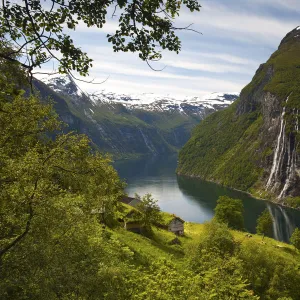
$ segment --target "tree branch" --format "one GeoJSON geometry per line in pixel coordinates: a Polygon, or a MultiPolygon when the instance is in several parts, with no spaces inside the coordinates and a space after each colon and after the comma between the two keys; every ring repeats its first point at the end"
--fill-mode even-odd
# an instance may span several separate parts
{"type": "Polygon", "coordinates": [[[3,256],[12,248],[24,238],[28,233],[30,231],[31,223],[34,214],[33,211],[33,199],[35,195],[37,189],[38,183],[38,179],[36,179],[33,192],[29,200],[30,200],[28,206],[29,204],[29,215],[24,232],[20,235],[4,248],[5,249],[0,250],[0,261],[1,261],[3,256]]]}
{"type": "Polygon", "coordinates": [[[159,72],[163,71],[167,66],[165,66],[161,69],[154,69],[150,64],[148,60],[146,60],[147,65],[154,71],[159,72]]]}
{"type": "Polygon", "coordinates": [[[17,63],[21,65],[23,67],[29,70],[30,71],[32,70],[34,66],[27,65],[22,63],[16,59],[13,58],[6,55],[2,53],[0,53],[0,58],[2,58],[11,62],[17,63]]]}

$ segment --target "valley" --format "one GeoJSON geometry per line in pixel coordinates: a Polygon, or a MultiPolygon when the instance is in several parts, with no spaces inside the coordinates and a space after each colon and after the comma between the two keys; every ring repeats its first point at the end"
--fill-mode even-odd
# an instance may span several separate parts
{"type": "Polygon", "coordinates": [[[160,96],[153,94],[126,95],[102,91],[90,95],[81,91],[72,78],[54,75],[43,81],[35,80],[35,86],[45,98],[52,97],[54,101],[56,110],[61,119],[68,125],[69,130],[74,130],[79,133],[87,134],[91,139],[96,147],[102,152],[112,154],[115,159],[128,158],[134,158],[145,155],[160,155],[168,153],[176,153],[190,138],[192,129],[209,114],[226,108],[238,98],[238,93],[225,94],[220,92],[201,97],[182,97],[160,96]]]}
{"type": "Polygon", "coordinates": [[[147,0],[119,1],[81,0],[2,0],[0,7],[0,300],[284,300],[300,300],[300,62],[300,34],[298,1],[147,0]]]}

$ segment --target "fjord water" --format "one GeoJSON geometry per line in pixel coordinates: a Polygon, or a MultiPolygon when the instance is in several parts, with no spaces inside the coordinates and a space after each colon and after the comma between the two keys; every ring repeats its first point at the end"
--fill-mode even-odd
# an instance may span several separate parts
{"type": "Polygon", "coordinates": [[[245,225],[247,231],[254,233],[257,219],[264,209],[268,209],[272,215],[274,220],[273,228],[274,236],[277,240],[288,241],[293,231],[296,226],[300,227],[300,212],[292,209],[284,208],[266,201],[255,199],[245,193],[223,187],[214,183],[204,181],[194,178],[190,178],[176,175],[175,172],[177,164],[177,156],[160,156],[156,157],[149,157],[137,160],[120,161],[114,164],[121,178],[125,180],[127,184],[126,192],[133,197],[135,193],[142,195],[147,193],[151,193],[158,203],[162,210],[178,215],[186,221],[201,223],[208,221],[213,217],[217,199],[219,196],[226,195],[230,197],[243,200],[245,225]]]}

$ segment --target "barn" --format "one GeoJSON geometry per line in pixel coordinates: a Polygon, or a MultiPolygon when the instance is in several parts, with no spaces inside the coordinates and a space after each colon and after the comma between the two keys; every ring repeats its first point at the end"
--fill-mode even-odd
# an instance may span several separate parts
{"type": "Polygon", "coordinates": [[[185,221],[179,217],[175,216],[174,216],[172,220],[169,222],[168,226],[168,230],[171,232],[175,233],[177,235],[184,235],[184,223],[185,221]]]}
{"type": "MultiPolygon", "coordinates": [[[[135,208],[129,204],[126,203],[123,207],[123,211],[118,219],[119,222],[123,225],[126,230],[137,233],[143,233],[144,229],[144,226],[140,220],[140,217],[141,213],[135,208]]],[[[130,199],[126,199],[129,200],[128,203],[132,203],[130,202],[136,199],[132,198],[130,199]]]]}

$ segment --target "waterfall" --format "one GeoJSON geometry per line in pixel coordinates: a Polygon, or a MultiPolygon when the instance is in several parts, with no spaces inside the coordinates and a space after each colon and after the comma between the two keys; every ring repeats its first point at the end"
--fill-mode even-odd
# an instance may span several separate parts
{"type": "Polygon", "coordinates": [[[284,122],[282,134],[282,141],[280,144],[280,153],[279,155],[277,165],[276,163],[275,174],[274,181],[275,181],[272,189],[273,191],[276,187],[278,182],[278,176],[279,176],[282,169],[285,153],[286,138],[285,131],[286,126],[286,122],[284,119],[284,122]]]}
{"type": "Polygon", "coordinates": [[[297,110],[296,123],[296,132],[300,131],[299,130],[299,119],[298,115],[299,117],[298,108],[297,110]]]}
{"type": "Polygon", "coordinates": [[[273,235],[275,239],[281,241],[288,242],[292,234],[295,227],[295,225],[285,208],[278,206],[267,204],[267,208],[269,211],[272,217],[273,221],[273,235]]]}
{"type": "Polygon", "coordinates": [[[295,174],[296,164],[296,160],[297,156],[295,146],[294,146],[292,150],[292,155],[290,150],[291,146],[290,144],[289,146],[288,156],[289,154],[288,161],[287,170],[286,174],[286,178],[284,186],[278,198],[281,199],[285,197],[288,189],[289,188],[295,174]]]}
{"type": "MultiPolygon", "coordinates": [[[[284,119],[286,109],[284,106],[283,109],[280,119],[280,129],[274,154],[273,163],[270,174],[266,186],[267,189],[271,187],[271,186],[274,181],[276,182],[276,180],[281,163],[283,160],[284,145],[285,139],[285,129],[286,123],[284,119]]],[[[286,103],[288,101],[289,97],[286,99],[286,103]]]]}
{"type": "MultiPolygon", "coordinates": [[[[290,132],[288,143],[288,161],[286,173],[286,178],[284,186],[278,198],[279,199],[281,199],[285,197],[292,181],[295,175],[297,159],[297,146],[296,141],[293,142],[291,133],[290,132]]],[[[297,133],[299,128],[298,123],[298,109],[297,111],[296,117],[295,128],[295,129],[297,133]]],[[[295,108],[293,111],[293,115],[295,116],[295,108]]]]}
{"type": "Polygon", "coordinates": [[[148,138],[140,128],[139,130],[146,146],[150,151],[150,152],[155,153],[157,152],[154,145],[153,144],[149,138],[148,140],[148,138]]]}
{"type": "MultiPolygon", "coordinates": [[[[279,186],[281,186],[282,182],[282,177],[285,179],[282,190],[279,194],[278,199],[282,199],[286,196],[295,176],[297,160],[297,146],[293,132],[289,134],[288,138],[286,137],[285,130],[286,126],[286,122],[284,118],[286,113],[286,107],[283,107],[282,113],[280,117],[280,128],[274,153],[274,157],[270,174],[266,184],[266,190],[277,191],[279,186]],[[285,171],[283,167],[285,161],[286,151],[288,151],[287,164],[285,171]],[[283,171],[285,176],[281,176],[283,171]]],[[[294,108],[293,115],[295,119],[294,127],[296,132],[299,132],[298,109],[296,113],[294,108]]],[[[286,100],[286,104],[289,99],[289,95],[286,100]]]]}

